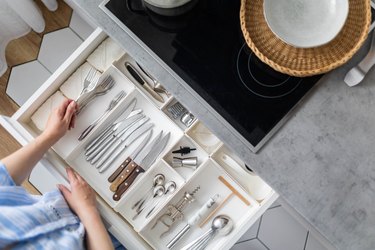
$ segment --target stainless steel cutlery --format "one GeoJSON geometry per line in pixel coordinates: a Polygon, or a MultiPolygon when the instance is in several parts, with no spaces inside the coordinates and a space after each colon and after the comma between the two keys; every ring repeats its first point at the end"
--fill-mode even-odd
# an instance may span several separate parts
{"type": "Polygon", "coordinates": [[[113,147],[113,150],[112,150],[105,155],[103,157],[99,163],[98,161],[98,166],[96,167],[100,167],[99,172],[101,172],[105,171],[114,160],[118,157],[119,157],[122,152],[135,140],[143,134],[148,131],[152,128],[154,124],[150,123],[149,123],[142,126],[136,131],[130,135],[127,139],[123,140],[113,147]]]}
{"type": "Polygon", "coordinates": [[[79,108],[79,112],[86,107],[88,103],[92,101],[95,97],[106,94],[115,84],[115,82],[112,77],[109,75],[104,78],[104,80],[99,79],[96,84],[90,84],[89,87],[90,88],[79,97],[76,102],[77,102],[79,108]]]}
{"type": "Polygon", "coordinates": [[[126,95],[125,91],[121,91],[120,93],[116,95],[114,99],[112,99],[108,107],[105,112],[87,127],[81,134],[78,139],[80,141],[84,139],[92,130],[92,129],[96,127],[96,125],[100,122],[107,116],[109,112],[113,110],[118,104],[125,96],[126,95]]]}
{"type": "MultiPolygon", "coordinates": [[[[143,117],[143,118],[135,122],[131,125],[130,126],[125,128],[117,134],[115,134],[104,144],[99,149],[97,153],[96,151],[86,159],[89,161],[91,161],[91,164],[95,164],[119,139],[119,144],[120,144],[128,138],[133,132],[144,124],[150,119],[146,117],[143,117]]],[[[113,150],[109,151],[112,152],[113,150]]]]}

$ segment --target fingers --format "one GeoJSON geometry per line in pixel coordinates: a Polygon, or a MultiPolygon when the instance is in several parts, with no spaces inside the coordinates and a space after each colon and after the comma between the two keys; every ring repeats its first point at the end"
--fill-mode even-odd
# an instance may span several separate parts
{"type": "Polygon", "coordinates": [[[58,184],[57,186],[61,193],[62,193],[66,200],[70,200],[69,199],[71,195],[71,193],[69,189],[65,186],[61,184],[58,184]]]}
{"type": "Polygon", "coordinates": [[[78,180],[77,179],[76,175],[72,168],[68,167],[67,166],[66,170],[68,177],[70,183],[74,183],[78,180]]]}
{"type": "Polygon", "coordinates": [[[77,173],[75,172],[76,177],[79,182],[85,182],[81,176],[77,173]]]}
{"type": "Polygon", "coordinates": [[[57,113],[61,118],[65,116],[66,110],[69,105],[72,101],[68,99],[67,99],[63,101],[57,109],[57,113]]]}
{"type": "Polygon", "coordinates": [[[75,127],[76,118],[76,114],[74,113],[71,119],[69,126],[69,130],[75,127]]]}
{"type": "Polygon", "coordinates": [[[66,111],[64,117],[64,119],[67,123],[68,121],[69,126],[70,126],[72,118],[74,115],[76,111],[77,107],[76,103],[74,101],[70,101],[69,105],[67,106],[66,111]]]}

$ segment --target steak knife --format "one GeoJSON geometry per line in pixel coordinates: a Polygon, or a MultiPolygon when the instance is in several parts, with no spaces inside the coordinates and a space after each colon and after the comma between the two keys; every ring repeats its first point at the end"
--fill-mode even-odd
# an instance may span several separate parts
{"type": "Polygon", "coordinates": [[[130,62],[125,62],[125,66],[128,71],[135,80],[150,94],[153,98],[162,103],[164,102],[164,100],[162,96],[161,96],[152,89],[147,83],[147,82],[142,76],[130,62]]]}
{"type": "Polygon", "coordinates": [[[143,125],[133,133],[126,139],[122,141],[121,141],[109,152],[105,155],[103,157],[96,167],[101,169],[98,170],[100,173],[106,170],[110,165],[127,147],[135,140],[140,136],[145,133],[152,128],[154,124],[152,122],[148,124],[143,125]],[[116,149],[118,151],[115,153],[116,149]]]}
{"type": "MultiPolygon", "coordinates": [[[[86,149],[86,156],[90,155],[94,151],[104,142],[114,133],[118,130],[119,131],[121,131],[123,126],[121,125],[124,123],[129,119],[137,115],[142,113],[142,109],[138,109],[133,111],[132,111],[127,118],[119,122],[116,122],[110,125],[91,143],[90,144],[91,148],[87,147],[89,149],[86,149]]],[[[142,116],[137,116],[140,117],[142,116]]]]}
{"type": "Polygon", "coordinates": [[[115,192],[122,182],[131,174],[135,167],[131,167],[130,165],[133,161],[135,164],[139,163],[144,160],[144,159],[152,150],[154,146],[158,144],[162,136],[163,131],[161,131],[152,141],[147,147],[143,149],[141,153],[137,156],[135,157],[129,156],[120,166],[115,172],[117,171],[121,171],[115,179],[111,185],[110,188],[111,191],[115,192]]]}
{"type": "Polygon", "coordinates": [[[102,142],[99,142],[97,147],[96,147],[90,151],[86,152],[87,157],[87,161],[88,161],[92,160],[92,164],[94,164],[105,152],[111,145],[111,141],[112,143],[115,141],[128,131],[129,128],[130,130],[132,126],[144,118],[144,115],[140,114],[133,116],[125,120],[113,134],[108,138],[102,142]]]}
{"type": "Polygon", "coordinates": [[[120,166],[121,167],[117,168],[115,172],[111,174],[111,175],[108,179],[109,182],[111,183],[115,180],[117,176],[119,176],[122,171],[132,160],[133,159],[135,159],[140,152],[145,146],[149,140],[152,135],[152,129],[148,134],[138,146],[127,158],[120,166]]]}
{"type": "Polygon", "coordinates": [[[147,170],[157,158],[164,149],[166,146],[169,140],[170,136],[170,132],[162,138],[152,149],[148,155],[141,161],[139,166],[135,162],[131,162],[129,165],[133,170],[129,177],[125,179],[125,180],[118,188],[113,196],[113,200],[118,201],[121,197],[124,192],[129,188],[139,175],[147,170]]]}
{"type": "Polygon", "coordinates": [[[117,144],[115,145],[119,145],[123,142],[135,131],[149,120],[149,118],[148,117],[144,117],[139,120],[138,120],[129,127],[124,129],[117,135],[116,135],[110,139],[111,140],[105,144],[107,144],[103,149],[101,146],[102,150],[99,153],[95,155],[94,153],[94,157],[90,163],[95,164],[104,154],[108,155],[107,151],[109,150],[112,154],[115,149],[113,146],[117,141],[117,144]]]}
{"type": "Polygon", "coordinates": [[[120,122],[121,122],[130,116],[130,115],[134,108],[137,100],[134,98],[130,103],[124,110],[122,114],[115,120],[115,122],[110,125],[94,140],[85,148],[87,151],[91,149],[96,143],[102,140],[106,134],[109,134],[108,131],[112,131],[114,132],[120,124],[120,122]]]}

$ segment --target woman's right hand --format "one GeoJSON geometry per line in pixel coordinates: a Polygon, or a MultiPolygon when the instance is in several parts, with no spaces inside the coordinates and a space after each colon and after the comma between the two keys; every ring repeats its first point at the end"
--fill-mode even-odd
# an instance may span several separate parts
{"type": "Polygon", "coordinates": [[[70,181],[71,191],[65,186],[59,183],[58,187],[61,192],[66,200],[69,206],[77,215],[81,220],[88,216],[92,216],[93,213],[99,215],[96,206],[96,196],[93,190],[82,177],[71,168],[67,166],[66,170],[68,177],[69,183],[70,181]]]}

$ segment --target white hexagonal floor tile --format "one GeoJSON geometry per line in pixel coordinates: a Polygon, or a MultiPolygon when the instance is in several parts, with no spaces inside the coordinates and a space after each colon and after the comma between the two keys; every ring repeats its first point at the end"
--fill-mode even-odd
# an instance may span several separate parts
{"type": "Polygon", "coordinates": [[[94,28],[92,27],[75,11],[73,11],[69,27],[82,39],[85,40],[94,30],[94,28]]]}
{"type": "Polygon", "coordinates": [[[24,104],[27,99],[47,80],[51,73],[39,62],[36,60],[30,62],[13,67],[11,71],[7,87],[6,92],[18,105],[24,104]]]}
{"type": "Polygon", "coordinates": [[[275,207],[275,208],[267,210],[264,214],[261,221],[259,230],[258,237],[269,249],[274,250],[303,250],[305,245],[307,233],[307,229],[303,226],[296,220],[282,207],[275,207]]]}
{"type": "Polygon", "coordinates": [[[82,42],[82,39],[74,32],[69,28],[64,28],[44,35],[38,57],[38,59],[50,72],[54,72],[74,51],[82,42]]]}

